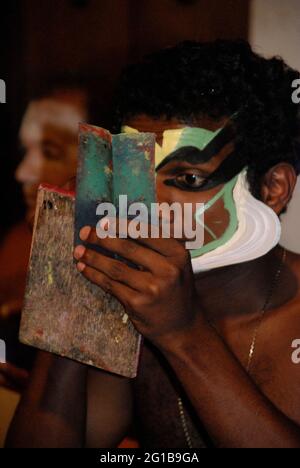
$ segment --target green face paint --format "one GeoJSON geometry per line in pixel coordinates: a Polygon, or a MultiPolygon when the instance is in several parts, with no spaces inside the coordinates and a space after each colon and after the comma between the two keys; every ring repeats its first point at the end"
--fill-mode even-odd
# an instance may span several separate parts
{"type": "MultiPolygon", "coordinates": [[[[204,205],[202,209],[197,211],[194,216],[196,221],[211,235],[214,240],[205,245],[199,249],[191,250],[191,257],[194,258],[201,256],[227,243],[234,235],[238,228],[238,222],[237,211],[233,195],[233,192],[239,176],[239,174],[227,182],[223,187],[209,202],[204,205]],[[213,231],[201,219],[202,215],[216,203],[219,199],[223,199],[224,204],[224,208],[229,214],[229,224],[225,231],[220,238],[217,238],[213,231]]],[[[219,128],[215,131],[211,131],[206,129],[194,127],[185,127],[185,128],[165,130],[163,134],[162,146],[156,143],[155,158],[155,166],[157,167],[172,153],[181,148],[187,147],[194,147],[202,151],[214,140],[224,127],[219,128]]],[[[122,131],[126,133],[138,132],[137,130],[127,126],[123,126],[122,131]]]]}
{"type": "MultiPolygon", "coordinates": [[[[199,150],[203,150],[217,135],[222,129],[222,128],[215,131],[215,132],[200,128],[192,127],[185,127],[187,128],[180,129],[179,138],[178,142],[173,150],[176,150],[186,146],[192,146],[199,149],[199,150]]],[[[171,130],[165,132],[173,132],[171,130]]]]}
{"type": "Polygon", "coordinates": [[[207,203],[199,210],[195,214],[196,222],[203,226],[203,228],[215,239],[199,249],[191,250],[191,257],[194,258],[205,254],[223,245],[230,240],[237,230],[238,226],[238,222],[237,213],[235,202],[233,196],[233,191],[237,182],[239,176],[237,174],[231,181],[227,182],[221,190],[207,203]],[[216,238],[216,236],[210,228],[203,223],[201,218],[203,214],[215,204],[215,203],[223,197],[224,206],[224,210],[228,211],[230,220],[228,226],[225,231],[219,239],[216,238]]]}
{"type": "MultiPolygon", "coordinates": [[[[238,220],[236,207],[233,196],[233,191],[237,181],[238,175],[226,183],[222,189],[207,203],[206,203],[202,209],[195,213],[196,222],[203,226],[204,229],[215,239],[199,249],[191,250],[191,257],[194,258],[209,252],[223,245],[230,240],[238,228],[238,220]],[[215,204],[219,199],[223,199],[224,204],[224,208],[229,214],[229,224],[222,236],[218,239],[212,230],[206,225],[202,223],[201,216],[215,204]]],[[[169,130],[165,131],[163,136],[166,141],[169,139],[170,143],[167,145],[163,140],[161,159],[160,157],[160,162],[171,152],[187,146],[192,146],[197,148],[202,151],[211,141],[215,139],[222,129],[222,127],[214,132],[201,128],[187,127],[179,130],[169,130]],[[176,145],[172,148],[171,143],[174,143],[176,138],[178,138],[176,145]]]]}
{"type": "MultiPolygon", "coordinates": [[[[178,149],[188,146],[192,146],[202,151],[217,135],[221,131],[223,127],[214,132],[209,130],[193,127],[186,127],[184,128],[165,130],[163,134],[162,145],[156,143],[155,156],[155,166],[158,167],[165,158],[178,149]]],[[[127,126],[123,126],[121,131],[125,133],[138,133],[138,130],[127,126]]]]}

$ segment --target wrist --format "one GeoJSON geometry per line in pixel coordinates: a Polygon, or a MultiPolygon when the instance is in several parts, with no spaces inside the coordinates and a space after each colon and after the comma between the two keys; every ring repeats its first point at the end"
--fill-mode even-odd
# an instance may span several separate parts
{"type": "Polygon", "coordinates": [[[173,354],[178,355],[183,353],[192,348],[199,343],[199,339],[204,344],[205,339],[204,337],[208,328],[210,329],[209,325],[204,318],[202,314],[198,312],[191,321],[183,326],[169,332],[161,335],[154,340],[154,344],[158,347],[163,354],[173,354]]]}

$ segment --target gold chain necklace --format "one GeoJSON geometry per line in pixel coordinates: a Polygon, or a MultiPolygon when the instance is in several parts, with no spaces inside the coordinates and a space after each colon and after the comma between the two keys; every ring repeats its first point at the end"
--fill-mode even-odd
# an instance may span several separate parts
{"type": "MultiPolygon", "coordinates": [[[[282,270],[286,260],[287,253],[285,248],[283,248],[282,257],[279,265],[274,276],[267,298],[261,311],[259,317],[258,322],[255,328],[249,351],[247,360],[246,369],[247,373],[250,374],[250,370],[255,350],[258,334],[261,325],[266,312],[271,302],[275,290],[280,278],[282,270]]],[[[182,401],[181,397],[177,397],[177,401],[181,423],[188,447],[191,449],[193,448],[192,440],[189,432],[182,401]]],[[[213,327],[220,337],[220,334],[215,325],[211,322],[209,322],[213,327]]]]}

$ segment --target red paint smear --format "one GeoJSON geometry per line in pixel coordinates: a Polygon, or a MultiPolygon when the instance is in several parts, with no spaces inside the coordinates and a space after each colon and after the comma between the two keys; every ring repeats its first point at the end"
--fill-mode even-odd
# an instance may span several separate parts
{"type": "Polygon", "coordinates": [[[63,195],[68,196],[75,199],[75,191],[73,190],[69,190],[61,188],[61,187],[45,183],[41,183],[43,184],[40,184],[38,189],[41,190],[41,189],[45,190],[49,192],[54,192],[63,195]]]}
{"type": "Polygon", "coordinates": [[[80,133],[93,133],[97,136],[99,136],[105,140],[110,143],[112,142],[112,136],[109,131],[105,130],[104,128],[98,127],[97,126],[84,123],[80,123],[79,125],[79,129],[80,133]]]}
{"type": "Polygon", "coordinates": [[[36,335],[41,336],[43,336],[44,332],[42,329],[37,329],[36,331],[36,335]]]}

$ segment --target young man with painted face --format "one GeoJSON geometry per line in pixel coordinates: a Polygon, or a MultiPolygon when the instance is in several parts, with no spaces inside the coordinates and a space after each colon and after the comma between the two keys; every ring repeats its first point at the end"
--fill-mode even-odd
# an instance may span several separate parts
{"type": "MultiPolygon", "coordinates": [[[[300,258],[278,246],[280,231],[279,216],[285,209],[293,193],[298,162],[299,107],[291,101],[291,83],[298,75],[278,59],[266,60],[254,54],[245,42],[217,42],[208,44],[185,43],[159,53],[128,69],[123,76],[117,98],[119,124],[125,132],[147,131],[156,133],[157,198],[159,202],[205,203],[205,241],[202,250],[187,252],[182,241],[175,239],[98,239],[94,230],[86,226],[81,233],[82,240],[97,244],[123,256],[140,266],[139,272],[116,260],[78,246],[74,253],[79,271],[87,278],[113,294],[124,304],[132,321],[145,339],[137,379],[131,381],[44,353],[39,355],[30,386],[19,407],[10,431],[8,444],[12,446],[81,446],[112,447],[117,445],[133,422],[138,425],[141,445],[146,448],[171,447],[300,447],[300,371],[292,360],[292,342],[300,336],[300,258]],[[28,430],[27,417],[34,422],[28,430]]],[[[200,213],[194,212],[195,222],[201,222],[200,213]]]]}

